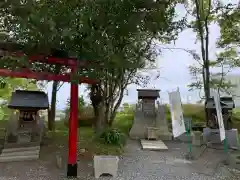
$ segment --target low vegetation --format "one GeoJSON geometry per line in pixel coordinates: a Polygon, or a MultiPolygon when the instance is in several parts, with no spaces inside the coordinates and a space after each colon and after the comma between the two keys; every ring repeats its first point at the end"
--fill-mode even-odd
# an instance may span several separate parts
{"type": "MultiPolygon", "coordinates": [[[[89,114],[81,112],[79,118],[78,149],[85,149],[85,152],[83,154],[79,153],[79,156],[87,156],[87,158],[91,158],[95,154],[107,154],[116,155],[121,154],[123,150],[122,148],[125,142],[129,132],[131,128],[134,117],[134,106],[131,105],[127,106],[125,104],[124,111],[118,112],[115,120],[112,127],[107,129],[98,136],[96,137],[92,127],[92,121],[93,123],[92,117],[88,118],[83,114],[89,114]]],[[[59,147],[63,147],[67,148],[68,136],[68,125],[67,120],[63,119],[56,122],[56,128],[55,132],[49,132],[48,136],[54,144],[54,146],[59,147]]],[[[200,123],[204,124],[204,110],[203,106],[195,104],[186,104],[182,106],[184,110],[184,115],[188,117],[192,117],[194,123],[200,123]]],[[[234,112],[233,117],[234,127],[240,131],[240,112],[237,108],[234,112]]],[[[2,119],[0,122],[0,128],[3,129],[6,125],[7,121],[2,119]]],[[[169,124],[171,124],[170,117],[170,113],[168,108],[166,114],[169,124]]],[[[89,109],[89,107],[86,108],[89,109]]]]}

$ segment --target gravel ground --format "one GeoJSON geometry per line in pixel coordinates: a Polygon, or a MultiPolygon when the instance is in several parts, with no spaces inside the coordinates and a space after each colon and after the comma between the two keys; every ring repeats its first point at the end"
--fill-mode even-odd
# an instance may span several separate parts
{"type": "MultiPolygon", "coordinates": [[[[150,151],[141,151],[140,144],[136,141],[129,141],[124,155],[120,157],[118,177],[114,178],[108,177],[101,177],[100,180],[177,180],[240,180],[240,172],[236,170],[230,169],[220,164],[224,157],[224,153],[220,150],[206,149],[200,158],[194,161],[190,161],[184,160],[184,156],[187,151],[187,145],[180,143],[167,143],[169,150],[164,152],[150,151]]],[[[0,163],[0,180],[63,180],[65,176],[65,170],[61,170],[57,169],[53,154],[49,154],[45,156],[42,156],[40,160],[36,162],[24,162],[4,163],[0,163]]],[[[94,180],[93,175],[93,167],[92,162],[82,161],[79,162],[79,179],[86,180],[94,180]]]]}

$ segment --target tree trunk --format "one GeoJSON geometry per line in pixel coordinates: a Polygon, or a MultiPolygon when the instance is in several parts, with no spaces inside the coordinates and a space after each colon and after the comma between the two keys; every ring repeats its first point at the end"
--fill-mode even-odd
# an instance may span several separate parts
{"type": "Polygon", "coordinates": [[[96,118],[95,121],[94,131],[96,135],[102,134],[101,133],[105,128],[106,127],[105,124],[106,126],[105,121],[105,116],[104,118],[105,112],[104,104],[103,102],[101,103],[100,104],[97,109],[97,116],[94,118],[96,118]]]}
{"type": "Polygon", "coordinates": [[[48,120],[48,127],[49,131],[54,131],[55,129],[55,124],[56,108],[56,103],[57,93],[58,81],[53,81],[52,92],[51,103],[50,112],[48,120]]]}
{"type": "Polygon", "coordinates": [[[116,116],[117,110],[119,107],[122,101],[124,94],[124,92],[125,88],[122,88],[117,102],[114,107],[112,112],[111,113],[108,124],[109,126],[110,127],[111,127],[113,123],[116,116]]]}

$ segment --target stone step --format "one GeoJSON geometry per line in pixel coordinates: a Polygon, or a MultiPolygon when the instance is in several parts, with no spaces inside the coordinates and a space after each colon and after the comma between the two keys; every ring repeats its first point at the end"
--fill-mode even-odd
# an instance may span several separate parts
{"type": "Polygon", "coordinates": [[[0,157],[5,157],[16,156],[31,155],[39,155],[40,154],[40,150],[33,150],[29,151],[17,151],[9,152],[5,152],[0,155],[0,157]]]}
{"type": "Polygon", "coordinates": [[[22,156],[18,155],[20,156],[7,156],[1,157],[0,155],[0,162],[12,162],[21,161],[36,160],[39,158],[39,155],[20,155],[22,156]]]}
{"type": "Polygon", "coordinates": [[[31,147],[40,146],[40,142],[31,142],[29,143],[20,143],[22,144],[14,143],[5,143],[4,146],[5,149],[16,148],[31,147]]]}
{"type": "Polygon", "coordinates": [[[34,146],[32,147],[26,147],[12,148],[5,148],[4,146],[4,150],[3,148],[2,153],[11,152],[27,151],[29,151],[40,150],[40,146],[34,146]]]}
{"type": "Polygon", "coordinates": [[[144,150],[168,150],[168,148],[163,141],[159,140],[147,140],[141,139],[141,143],[143,151],[144,150]]]}

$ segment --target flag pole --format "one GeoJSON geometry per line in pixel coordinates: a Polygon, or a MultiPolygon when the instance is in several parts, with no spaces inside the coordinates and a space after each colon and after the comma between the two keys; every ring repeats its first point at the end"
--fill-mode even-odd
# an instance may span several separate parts
{"type": "MultiPolygon", "coordinates": [[[[188,152],[187,157],[188,159],[192,159],[192,147],[191,132],[190,125],[188,124],[186,128],[185,126],[186,133],[188,138],[188,152]],[[189,128],[188,126],[189,125],[189,128]]],[[[182,97],[180,95],[180,91],[178,86],[177,89],[177,90],[179,94],[179,97],[182,97]]],[[[180,98],[182,110],[183,110],[183,106],[181,98],[180,98]]],[[[184,122],[185,124],[185,119],[184,122]]],[[[183,117],[184,119],[184,116],[183,117]]]]}
{"type": "Polygon", "coordinates": [[[224,142],[224,151],[227,155],[228,153],[228,144],[227,137],[225,137],[224,142]]]}

